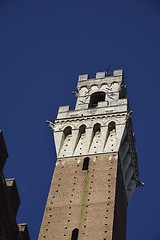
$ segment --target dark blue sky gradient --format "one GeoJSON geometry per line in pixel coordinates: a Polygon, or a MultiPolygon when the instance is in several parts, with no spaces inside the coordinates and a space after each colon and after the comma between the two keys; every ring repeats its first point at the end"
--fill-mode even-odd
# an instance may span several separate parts
{"type": "Polygon", "coordinates": [[[75,98],[71,93],[76,87],[78,74],[88,73],[92,77],[98,71],[105,71],[112,62],[110,71],[123,68],[125,72],[125,81],[133,117],[134,132],[136,133],[140,177],[145,183],[145,187],[137,189],[129,203],[128,213],[127,240],[160,240],[159,220],[160,208],[160,195],[159,178],[160,160],[159,155],[160,143],[159,139],[160,133],[159,123],[160,119],[160,109],[159,105],[160,85],[160,0],[98,0],[65,1],[43,0],[0,0],[0,109],[1,113],[0,122],[0,127],[3,131],[9,154],[5,169],[6,178],[15,177],[16,179],[21,199],[21,204],[17,218],[18,222],[27,222],[32,240],[37,239],[56,157],[51,132],[45,122],[47,119],[52,120],[56,117],[58,106],[63,105],[70,105],[73,109],[75,102],[75,98]]]}

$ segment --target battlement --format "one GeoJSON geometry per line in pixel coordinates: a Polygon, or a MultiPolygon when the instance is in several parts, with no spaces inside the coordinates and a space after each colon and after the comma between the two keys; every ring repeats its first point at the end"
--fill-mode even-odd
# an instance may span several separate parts
{"type": "Polygon", "coordinates": [[[101,72],[97,72],[95,78],[89,78],[89,74],[80,75],[78,80],[77,91],[73,91],[77,99],[76,103],[75,110],[71,112],[68,106],[61,106],[59,109],[57,118],[65,118],[73,116],[82,116],[93,115],[93,108],[94,110],[94,114],[102,114],[107,112],[113,112],[113,108],[115,112],[125,112],[129,109],[127,108],[126,95],[126,91],[125,86],[123,82],[123,70],[114,70],[112,75],[107,74],[105,71],[101,72]]]}
{"type": "Polygon", "coordinates": [[[116,77],[123,76],[123,70],[121,69],[119,70],[114,70],[112,75],[111,75],[104,71],[102,72],[97,72],[95,78],[89,78],[89,75],[87,74],[79,75],[78,81],[80,82],[83,81],[97,79],[102,79],[108,77],[116,77]]]}
{"type": "Polygon", "coordinates": [[[82,116],[87,117],[95,115],[106,114],[110,114],[115,112],[117,113],[121,113],[129,111],[128,104],[128,100],[126,99],[120,99],[119,101],[111,106],[109,106],[105,105],[105,102],[99,102],[97,108],[94,109],[95,110],[93,114],[93,109],[89,109],[88,109],[86,105],[86,109],[70,110],[70,107],[68,106],[60,106],[58,111],[57,118],[58,119],[68,119],[77,117],[82,116]]]}

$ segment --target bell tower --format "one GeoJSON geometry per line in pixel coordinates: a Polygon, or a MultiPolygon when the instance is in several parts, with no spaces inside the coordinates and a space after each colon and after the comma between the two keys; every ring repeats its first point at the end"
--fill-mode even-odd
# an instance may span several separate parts
{"type": "Polygon", "coordinates": [[[69,106],[63,106],[59,108],[57,117],[54,123],[48,121],[54,135],[57,156],[57,160],[49,192],[39,236],[39,240],[45,239],[50,240],[126,240],[126,223],[127,207],[128,201],[135,189],[141,182],[137,180],[138,176],[137,156],[135,148],[135,138],[132,129],[131,113],[129,109],[128,101],[126,95],[126,88],[123,81],[123,70],[114,70],[113,75],[109,75],[105,72],[97,72],[95,78],[89,79],[88,75],[80,75],[78,81],[77,92],[73,92],[77,98],[75,110],[69,110],[69,106]]]}

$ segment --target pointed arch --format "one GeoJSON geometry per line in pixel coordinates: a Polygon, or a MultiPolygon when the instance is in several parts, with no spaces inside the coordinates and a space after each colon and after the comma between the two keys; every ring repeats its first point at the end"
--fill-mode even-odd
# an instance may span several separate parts
{"type": "Polygon", "coordinates": [[[74,154],[76,154],[81,155],[83,151],[84,154],[84,149],[85,149],[84,147],[86,143],[86,126],[87,125],[83,124],[79,127],[79,130],[77,136],[76,142],[74,150],[74,154]]]}
{"type": "Polygon", "coordinates": [[[104,147],[104,151],[111,151],[113,152],[116,148],[116,123],[114,121],[110,121],[112,122],[109,122],[108,127],[108,131],[107,133],[105,142],[104,147]]]}
{"type": "Polygon", "coordinates": [[[96,123],[95,125],[94,123],[93,132],[93,138],[96,133],[100,133],[101,131],[101,124],[100,123],[96,123]]]}
{"type": "Polygon", "coordinates": [[[66,146],[65,148],[66,142],[67,144],[68,145],[67,141],[68,142],[71,142],[72,134],[72,127],[71,126],[67,126],[63,131],[63,135],[62,136],[60,148],[59,153],[60,154],[65,151],[66,153],[66,146]]]}
{"type": "Polygon", "coordinates": [[[86,133],[86,125],[84,124],[79,127],[79,131],[80,135],[81,135],[85,133],[86,133]]]}
{"type": "Polygon", "coordinates": [[[92,132],[91,140],[90,144],[89,153],[97,153],[97,150],[98,152],[101,148],[101,124],[99,123],[95,123],[97,124],[94,124],[92,132]]]}
{"type": "Polygon", "coordinates": [[[112,121],[108,123],[108,131],[106,139],[105,144],[106,142],[107,141],[110,134],[114,131],[115,133],[116,129],[116,123],[113,121],[112,121]]]}
{"type": "Polygon", "coordinates": [[[64,137],[65,139],[68,135],[72,135],[72,130],[71,126],[67,126],[64,130],[63,133],[64,133],[64,137]]]}
{"type": "Polygon", "coordinates": [[[116,123],[113,121],[111,121],[108,125],[108,131],[109,133],[114,130],[116,130],[116,123]]]}

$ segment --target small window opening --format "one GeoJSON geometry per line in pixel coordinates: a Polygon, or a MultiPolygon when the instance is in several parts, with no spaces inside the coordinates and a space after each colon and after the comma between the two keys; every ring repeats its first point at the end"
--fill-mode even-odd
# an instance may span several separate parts
{"type": "Polygon", "coordinates": [[[71,240],[78,240],[79,229],[77,228],[75,228],[74,230],[73,228],[71,240]]]}
{"type": "Polygon", "coordinates": [[[93,93],[90,97],[90,102],[88,108],[94,108],[98,106],[98,102],[106,101],[105,100],[105,92],[97,92],[93,93]]]}
{"type": "Polygon", "coordinates": [[[82,170],[88,170],[89,164],[89,157],[85,157],[87,158],[84,158],[82,170]]]}

